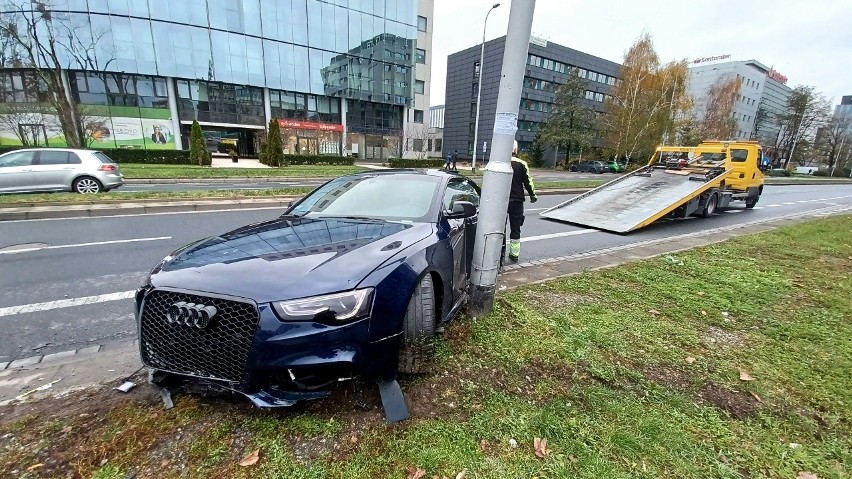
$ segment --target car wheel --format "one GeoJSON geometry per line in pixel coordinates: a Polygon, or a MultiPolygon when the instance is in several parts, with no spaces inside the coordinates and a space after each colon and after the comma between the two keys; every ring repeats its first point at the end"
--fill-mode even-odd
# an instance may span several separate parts
{"type": "Polygon", "coordinates": [[[745,206],[747,209],[751,209],[755,207],[759,199],[759,196],[754,196],[752,197],[748,197],[745,202],[745,206]]]}
{"type": "Polygon", "coordinates": [[[577,172],[578,170],[578,168],[577,167],[572,165],[572,166],[569,167],[569,171],[572,172],[577,172]]]}
{"type": "Polygon", "coordinates": [[[715,212],[717,207],[718,199],[716,193],[713,193],[708,199],[706,204],[701,214],[704,218],[712,216],[715,212]]]}
{"type": "Polygon", "coordinates": [[[403,342],[400,350],[398,371],[403,373],[414,374],[428,372],[428,366],[434,351],[435,327],[435,298],[434,285],[431,275],[427,273],[417,285],[409,301],[403,324],[403,342]]]}
{"type": "Polygon", "coordinates": [[[82,194],[92,194],[101,192],[103,190],[103,186],[101,184],[97,179],[88,176],[84,176],[74,180],[72,187],[74,192],[82,194]]]}

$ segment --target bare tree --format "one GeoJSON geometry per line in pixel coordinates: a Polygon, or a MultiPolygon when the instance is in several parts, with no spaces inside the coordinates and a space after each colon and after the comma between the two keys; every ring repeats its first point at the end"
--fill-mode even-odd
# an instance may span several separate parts
{"type": "Polygon", "coordinates": [[[424,125],[413,125],[409,124],[406,129],[403,141],[404,141],[404,151],[413,151],[416,159],[427,159],[429,152],[427,147],[429,139],[433,139],[433,136],[424,125]]]}
{"type": "Polygon", "coordinates": [[[23,146],[44,146],[47,142],[47,131],[52,130],[55,125],[56,117],[42,106],[16,102],[0,103],[0,125],[2,129],[13,132],[23,146]]]}
{"type": "Polygon", "coordinates": [[[852,117],[836,115],[824,127],[820,129],[820,134],[817,135],[818,142],[822,147],[829,169],[833,173],[837,165],[843,160],[844,152],[852,148],[852,117]]]}
{"type": "Polygon", "coordinates": [[[80,120],[79,107],[72,97],[67,81],[66,70],[72,68],[83,70],[102,70],[108,68],[112,58],[100,65],[98,48],[106,32],[95,33],[88,22],[75,22],[69,14],[55,11],[48,1],[16,0],[6,0],[3,17],[0,21],[0,44],[5,48],[0,58],[14,61],[18,66],[31,69],[45,86],[48,93],[47,102],[55,109],[60,127],[65,137],[67,145],[71,147],[84,147],[84,126],[80,120]]]}
{"type": "Polygon", "coordinates": [[[724,79],[720,78],[709,90],[706,97],[703,117],[699,124],[699,134],[703,140],[725,140],[733,137],[737,126],[736,121],[733,117],[733,109],[739,94],[741,80],[737,78],[724,79]]]}
{"type": "Polygon", "coordinates": [[[780,146],[783,151],[788,152],[785,167],[794,159],[796,145],[804,140],[812,142],[818,130],[829,119],[830,104],[821,93],[815,91],[814,87],[800,85],[794,89],[788,101],[786,113],[777,117],[782,130],[780,137],[780,146]]]}

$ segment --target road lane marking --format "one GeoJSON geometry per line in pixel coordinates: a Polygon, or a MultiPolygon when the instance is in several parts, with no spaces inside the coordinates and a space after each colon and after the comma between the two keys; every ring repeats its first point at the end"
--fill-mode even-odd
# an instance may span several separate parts
{"type": "Polygon", "coordinates": [[[0,317],[13,315],[51,310],[113,301],[133,298],[135,295],[135,291],[126,291],[93,296],[65,299],[53,301],[0,308],[0,317]]]}
{"type": "Polygon", "coordinates": [[[76,244],[64,245],[58,245],[42,247],[28,248],[16,250],[0,251],[0,255],[5,254],[15,254],[22,253],[45,250],[61,249],[70,248],[92,246],[138,242],[164,240],[173,239],[169,236],[167,237],[162,237],[142,238],[123,240],[117,240],[76,244]]]}
{"type": "Polygon", "coordinates": [[[563,237],[572,236],[585,234],[599,232],[599,230],[589,229],[584,230],[578,230],[567,232],[548,234],[523,238],[521,240],[522,243],[527,242],[543,240],[563,237]]]}
{"type": "Polygon", "coordinates": [[[725,210],[724,213],[730,214],[741,213],[744,211],[742,210],[725,210]]]}
{"type": "Polygon", "coordinates": [[[797,203],[793,202],[785,202],[781,204],[785,205],[794,205],[797,203]]]}
{"type": "Polygon", "coordinates": [[[545,207],[546,208],[533,208],[525,209],[525,212],[539,211],[542,210],[549,209],[545,207]]]}
{"type": "Polygon", "coordinates": [[[133,214],[126,214],[94,217],[90,216],[84,216],[61,218],[53,218],[31,219],[18,220],[0,221],[0,225],[24,222],[34,222],[53,221],[74,220],[87,219],[91,220],[96,219],[125,218],[132,217],[170,215],[193,214],[225,213],[230,212],[237,213],[249,211],[274,210],[284,211],[287,208],[284,206],[272,206],[268,207],[244,208],[233,209],[235,208],[211,210],[184,211],[170,212],[147,213],[133,214]]]}

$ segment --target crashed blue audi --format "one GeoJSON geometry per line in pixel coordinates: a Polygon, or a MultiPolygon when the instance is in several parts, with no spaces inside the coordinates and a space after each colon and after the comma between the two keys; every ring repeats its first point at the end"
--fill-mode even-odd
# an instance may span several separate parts
{"type": "Polygon", "coordinates": [[[332,179],[287,209],[280,217],[192,243],[168,255],[155,266],[136,296],[136,313],[141,357],[156,384],[191,391],[222,391],[244,395],[261,407],[289,406],[300,400],[325,397],[336,382],[357,377],[378,383],[386,413],[395,403],[402,408],[396,373],[419,373],[427,369],[434,333],[455,316],[466,301],[480,190],[472,180],[436,170],[380,170],[332,179]]]}

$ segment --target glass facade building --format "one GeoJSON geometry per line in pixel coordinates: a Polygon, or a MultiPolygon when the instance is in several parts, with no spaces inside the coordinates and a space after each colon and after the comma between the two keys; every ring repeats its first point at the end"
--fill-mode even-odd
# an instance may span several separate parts
{"type": "MultiPolygon", "coordinates": [[[[418,51],[431,48],[431,36],[427,45],[418,45],[418,35],[431,15],[431,0],[424,15],[422,0],[183,0],[176,2],[145,0],[54,0],[51,20],[84,32],[82,44],[91,45],[88,65],[81,65],[73,53],[62,55],[76,100],[83,104],[170,109],[171,130],[178,135],[188,133],[186,124],[198,119],[209,136],[218,130],[225,138],[237,134],[242,153],[255,153],[262,129],[271,118],[296,119],[312,123],[348,124],[349,129],[370,130],[376,126],[374,111],[381,112],[383,135],[401,136],[406,111],[415,107],[414,85],[418,51]],[[346,114],[349,105],[357,114],[346,114]]],[[[342,136],[337,153],[345,148],[342,136]]]]}

